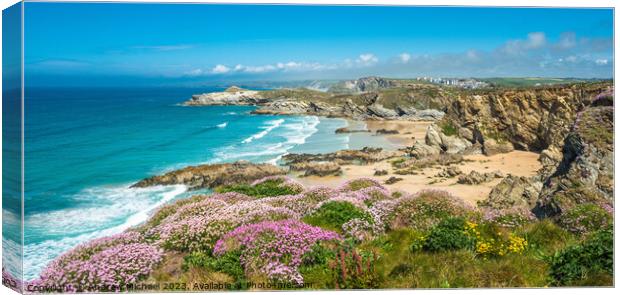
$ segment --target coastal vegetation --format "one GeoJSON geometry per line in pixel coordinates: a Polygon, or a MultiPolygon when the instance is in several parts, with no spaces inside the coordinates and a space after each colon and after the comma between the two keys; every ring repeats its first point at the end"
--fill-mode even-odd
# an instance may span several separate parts
{"type": "Polygon", "coordinates": [[[179,282],[189,291],[202,281],[215,281],[230,289],[257,289],[256,283],[272,284],[266,289],[387,288],[503,287],[529,287],[591,285],[612,285],[613,240],[609,208],[592,207],[589,211],[598,212],[596,217],[575,221],[578,214],[569,212],[559,220],[530,218],[528,212],[502,211],[474,207],[443,191],[427,190],[411,194],[391,191],[372,179],[358,179],[346,182],[334,189],[324,187],[308,189],[291,179],[282,176],[265,178],[243,186],[219,188],[215,194],[197,196],[164,206],[145,224],[119,235],[92,241],[80,246],[58,258],[44,270],[40,279],[29,283],[42,291],[48,286],[70,286],[65,291],[89,291],[106,289],[121,291],[130,289],[131,284],[142,282],[154,283],[179,282]]]}
{"type": "MultiPolygon", "coordinates": [[[[371,77],[339,85],[336,92],[327,92],[305,89],[280,89],[254,92],[232,87],[224,93],[194,96],[188,105],[257,104],[256,114],[297,114],[344,117],[352,119],[391,121],[426,121],[424,138],[415,138],[412,144],[395,151],[369,147],[358,150],[343,150],[322,154],[286,154],[279,166],[244,162],[191,166],[141,180],[132,186],[185,185],[191,189],[209,189],[213,192],[182,199],[158,208],[146,222],[121,234],[80,245],[51,262],[38,279],[27,283],[36,290],[69,291],[131,291],[134,284],[154,284],[168,291],[205,291],[205,281],[217,284],[207,289],[254,290],[407,288],[613,286],[613,88],[609,83],[599,82],[517,88],[456,89],[415,81],[371,77]],[[528,175],[513,175],[489,169],[484,172],[460,170],[473,162],[471,155],[486,157],[476,163],[483,168],[492,157],[517,151],[533,153],[541,164],[528,175]],[[452,185],[489,188],[481,200],[466,200],[449,191],[452,185]],[[400,185],[415,175],[423,178],[428,185],[421,189],[401,189],[400,185]],[[338,185],[312,186],[299,182],[308,178],[323,180],[343,178],[338,185]],[[374,164],[368,177],[344,178],[343,174],[374,164]],[[398,183],[388,181],[393,174],[401,176],[398,183]]],[[[410,136],[397,130],[390,135],[410,136]]]]}

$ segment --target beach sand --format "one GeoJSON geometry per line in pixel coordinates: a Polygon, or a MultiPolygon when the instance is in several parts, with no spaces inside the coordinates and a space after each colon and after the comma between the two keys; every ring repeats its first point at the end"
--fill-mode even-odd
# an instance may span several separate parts
{"type": "MultiPolygon", "coordinates": [[[[347,180],[363,177],[372,177],[383,182],[392,176],[402,178],[402,181],[386,186],[392,190],[399,190],[409,193],[413,193],[426,189],[438,189],[447,191],[460,198],[472,204],[487,197],[492,188],[500,182],[500,178],[478,185],[456,184],[458,177],[450,178],[442,182],[431,183],[442,178],[435,177],[445,166],[431,167],[419,170],[419,175],[396,175],[389,160],[365,165],[342,165],[343,174],[339,176],[317,177],[298,177],[297,180],[308,186],[322,186],[335,187],[347,180]],[[375,170],[387,170],[389,175],[379,176],[374,176],[375,170]]],[[[518,176],[533,176],[541,167],[537,153],[522,151],[514,151],[509,153],[499,154],[491,156],[479,155],[464,156],[465,161],[457,165],[464,174],[474,171],[483,172],[501,171],[505,175],[511,174],[518,176]]],[[[402,130],[401,134],[386,135],[391,141],[398,142],[404,147],[414,143],[414,138],[423,141],[426,128],[431,122],[383,121],[369,121],[367,127],[373,131],[381,128],[402,130]]]]}

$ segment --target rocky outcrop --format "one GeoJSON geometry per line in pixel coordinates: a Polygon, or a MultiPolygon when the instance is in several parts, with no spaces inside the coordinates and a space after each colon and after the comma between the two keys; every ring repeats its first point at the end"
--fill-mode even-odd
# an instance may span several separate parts
{"type": "Polygon", "coordinates": [[[335,130],[336,135],[337,134],[352,133],[368,133],[372,131],[365,129],[350,129],[347,127],[343,127],[335,130]]]}
{"type": "Polygon", "coordinates": [[[398,115],[395,110],[388,109],[384,107],[380,104],[377,103],[370,105],[366,108],[370,116],[374,116],[380,118],[388,119],[392,119],[398,116],[398,115]]]}
{"type": "Polygon", "coordinates": [[[445,168],[434,176],[437,176],[435,177],[448,178],[452,178],[462,174],[462,172],[459,167],[455,166],[450,166],[445,168]]]}
{"type": "Polygon", "coordinates": [[[389,185],[399,182],[403,180],[403,178],[397,177],[391,176],[393,177],[388,178],[385,182],[385,184],[389,185]]]}
{"type": "Polygon", "coordinates": [[[333,162],[341,165],[350,164],[364,164],[377,162],[404,155],[404,152],[398,151],[387,151],[380,148],[372,148],[366,147],[360,150],[340,150],[332,153],[320,154],[290,154],[284,155],[282,159],[285,164],[288,165],[313,162],[333,162]]]}
{"type": "Polygon", "coordinates": [[[331,86],[328,90],[328,92],[337,93],[360,93],[376,91],[382,89],[388,88],[392,86],[392,84],[390,80],[378,77],[366,77],[355,80],[344,81],[331,86]]]}
{"type": "Polygon", "coordinates": [[[245,161],[239,161],[234,163],[214,164],[191,166],[181,169],[169,172],[165,174],[144,179],[131,186],[132,187],[146,187],[158,185],[169,185],[182,184],[187,185],[190,189],[211,188],[223,185],[242,183],[248,183],[261,178],[274,175],[282,175],[288,173],[285,169],[269,164],[255,164],[245,161]]]}
{"type": "Polygon", "coordinates": [[[193,95],[191,99],[185,102],[184,105],[191,106],[222,105],[255,105],[267,102],[266,98],[263,98],[259,91],[247,90],[234,86],[227,88],[224,92],[218,92],[202,94],[193,95]]]}
{"type": "Polygon", "coordinates": [[[424,142],[416,142],[410,150],[410,155],[417,158],[435,155],[440,153],[451,154],[463,154],[474,153],[470,149],[474,146],[470,141],[454,135],[450,136],[444,134],[442,130],[437,125],[433,124],[426,129],[426,135],[424,138],[424,142]]]}
{"type": "Polygon", "coordinates": [[[415,121],[439,121],[444,117],[445,113],[442,111],[434,109],[429,109],[419,110],[414,107],[404,107],[398,106],[396,109],[397,114],[401,117],[408,120],[415,121]]]}
{"type": "Polygon", "coordinates": [[[304,172],[303,176],[317,176],[321,177],[326,176],[335,176],[343,174],[341,168],[337,163],[331,162],[319,162],[311,161],[309,162],[299,162],[290,164],[289,168],[293,171],[302,171],[304,172]]]}
{"type": "Polygon", "coordinates": [[[613,106],[606,105],[611,99],[606,99],[606,104],[595,104],[578,113],[575,123],[570,133],[566,136],[562,150],[562,159],[552,175],[546,180],[539,200],[534,211],[538,216],[555,216],[579,204],[588,203],[613,204],[614,178],[613,118],[614,114],[613,106]]]}
{"type": "Polygon", "coordinates": [[[484,183],[489,182],[496,178],[501,178],[505,176],[500,172],[502,171],[497,171],[481,173],[476,171],[472,171],[468,174],[464,175],[460,175],[456,183],[470,185],[476,185],[484,183]]]}
{"type": "Polygon", "coordinates": [[[476,141],[484,145],[486,140],[493,139],[496,143],[491,144],[488,149],[491,153],[510,148],[506,146],[496,150],[497,144],[503,141],[511,143],[513,147],[520,150],[541,151],[554,145],[561,147],[565,137],[569,132],[578,112],[584,109],[596,95],[604,91],[609,87],[609,83],[588,83],[582,84],[516,89],[496,89],[471,93],[462,93],[455,97],[448,109],[446,117],[457,126],[469,129],[477,138],[476,141]]]}
{"type": "Polygon", "coordinates": [[[479,207],[486,207],[494,209],[509,209],[517,207],[529,210],[535,206],[543,184],[535,177],[521,177],[512,175],[508,175],[498,184],[492,189],[489,195],[485,200],[478,202],[479,207]]]}
{"type": "Polygon", "coordinates": [[[377,129],[375,133],[379,135],[380,134],[389,134],[387,135],[394,134],[399,134],[399,132],[398,130],[390,129],[377,129]]]}

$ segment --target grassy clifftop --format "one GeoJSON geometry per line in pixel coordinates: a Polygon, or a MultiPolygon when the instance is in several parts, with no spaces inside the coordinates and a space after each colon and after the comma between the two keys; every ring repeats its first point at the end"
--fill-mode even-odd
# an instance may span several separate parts
{"type": "Polygon", "coordinates": [[[137,283],[156,284],[164,289],[174,283],[172,290],[204,291],[206,281],[212,283],[206,288],[245,289],[287,289],[496,287],[535,287],[577,285],[608,286],[613,284],[613,241],[609,208],[590,208],[584,218],[582,212],[574,212],[559,219],[557,223],[546,220],[536,220],[530,213],[516,210],[480,210],[442,191],[392,192],[372,179],[358,179],[344,183],[336,189],[324,188],[308,189],[285,176],[265,178],[250,184],[230,185],[218,188],[214,194],[197,196],[164,206],[155,213],[148,222],[123,234],[93,241],[76,248],[55,260],[32,285],[43,291],[47,286],[73,286],[71,291],[87,291],[98,290],[95,286],[108,286],[110,290],[132,290],[126,286],[137,283]]]}

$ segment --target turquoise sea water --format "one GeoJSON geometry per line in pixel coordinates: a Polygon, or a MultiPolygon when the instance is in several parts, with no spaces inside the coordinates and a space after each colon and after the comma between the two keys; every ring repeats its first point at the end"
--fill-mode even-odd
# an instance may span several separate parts
{"type": "MultiPolygon", "coordinates": [[[[190,194],[183,185],[134,189],[128,187],[142,178],[189,165],[244,160],[276,163],[281,156],[289,152],[328,152],[346,148],[358,148],[362,146],[350,146],[350,135],[335,134],[334,130],[348,124],[345,120],[321,118],[313,116],[270,116],[249,114],[255,107],[237,106],[187,107],[178,105],[195,93],[221,89],[49,89],[26,89],[25,104],[25,178],[24,274],[26,279],[33,279],[48,262],[63,252],[86,240],[119,232],[144,221],[154,209],[163,204],[190,194]]],[[[368,139],[353,141],[369,145],[368,139]]],[[[6,246],[11,247],[12,241],[2,241],[6,246]]]]}

